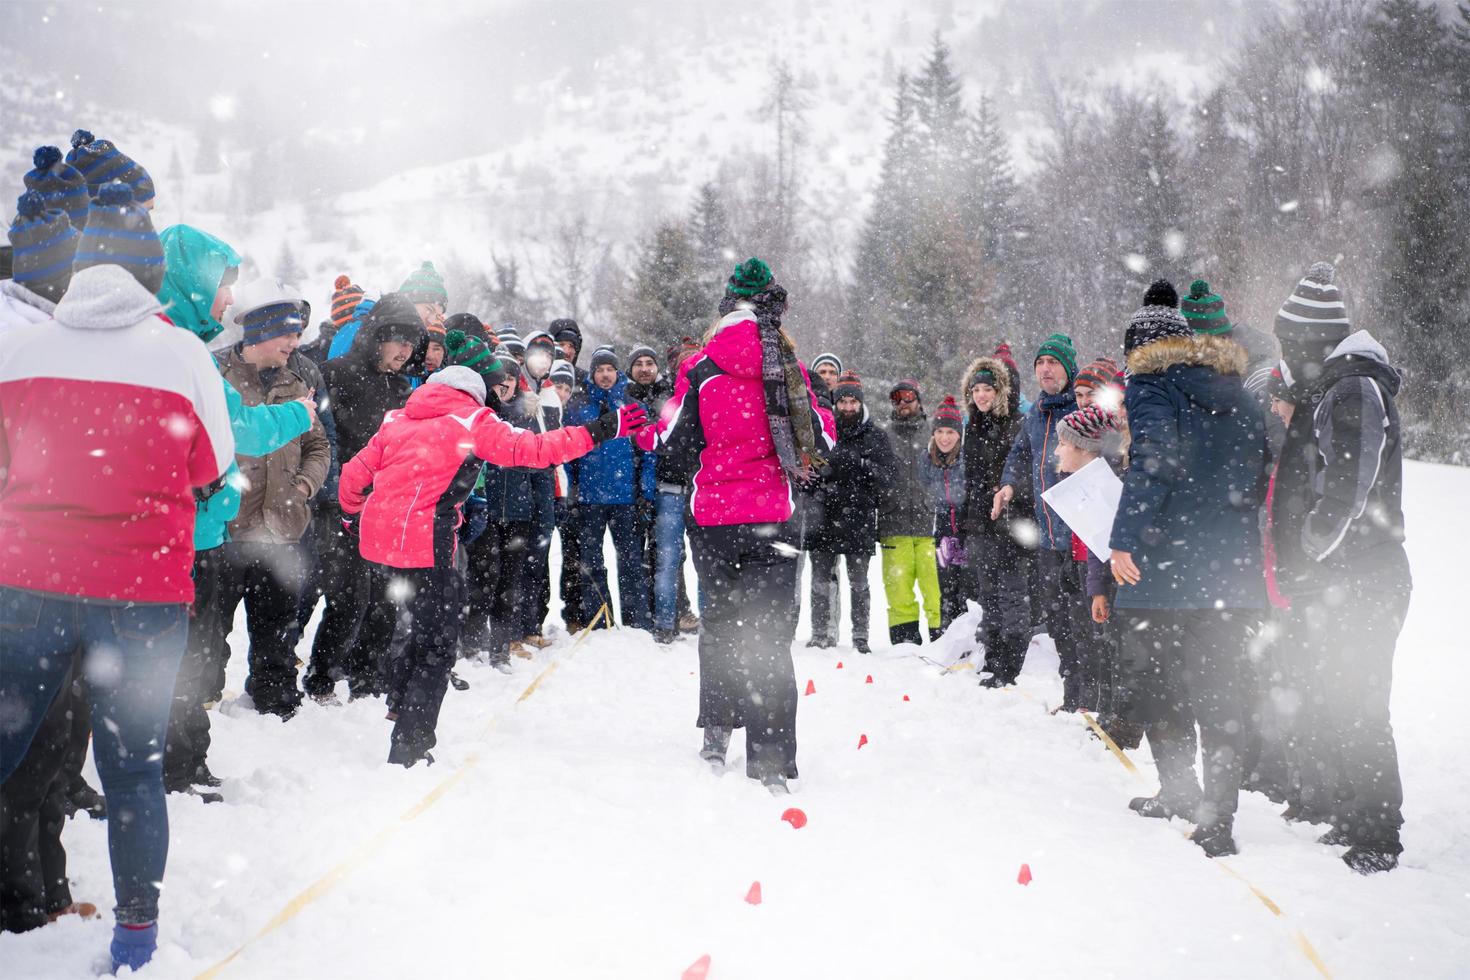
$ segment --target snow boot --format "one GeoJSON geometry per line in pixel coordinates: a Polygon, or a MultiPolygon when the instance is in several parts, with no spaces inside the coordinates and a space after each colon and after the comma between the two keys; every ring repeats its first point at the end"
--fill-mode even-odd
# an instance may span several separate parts
{"type": "Polygon", "coordinates": [[[1207,856],[1213,858],[1237,854],[1238,849],[1233,838],[1233,821],[1228,819],[1209,824],[1202,824],[1196,828],[1190,836],[1190,840],[1201,848],[1207,856]]]}
{"type": "Polygon", "coordinates": [[[1170,801],[1160,794],[1152,797],[1140,797],[1132,799],[1129,804],[1129,808],[1144,817],[1154,819],[1166,819],[1178,816],[1192,820],[1199,801],[1170,801]]]}
{"type": "Polygon", "coordinates": [[[449,681],[451,685],[455,690],[462,691],[468,690],[470,686],[468,682],[459,677],[453,670],[449,675],[449,681]]]}
{"type": "Polygon", "coordinates": [[[124,965],[134,971],[138,970],[150,961],[157,947],[157,922],[138,926],[115,924],[113,937],[110,947],[112,962],[112,971],[115,975],[124,965]]]}
{"type": "Polygon", "coordinates": [[[201,762],[197,767],[191,781],[194,786],[202,786],[210,788],[217,788],[222,786],[222,780],[213,774],[206,762],[201,762]]]}
{"type": "Polygon", "coordinates": [[[783,796],[791,794],[785,773],[781,771],[769,771],[761,774],[760,781],[772,796],[783,796]]]}
{"type": "Polygon", "coordinates": [[[928,640],[931,645],[938,643],[942,637],[944,632],[943,628],[939,627],[930,627],[928,630],[928,640]]]}
{"type": "Polygon", "coordinates": [[[806,643],[806,648],[827,649],[831,648],[835,645],[833,640],[824,636],[813,635],[806,643]]]}
{"type": "Polygon", "coordinates": [[[1125,750],[1136,750],[1141,746],[1144,734],[1143,727],[1114,715],[1099,723],[1102,728],[1119,748],[1125,750]]]}
{"type": "Polygon", "coordinates": [[[860,654],[871,654],[871,649],[867,637],[857,638],[856,636],[853,640],[854,649],[860,654]]]}
{"type": "Polygon", "coordinates": [[[1398,866],[1398,852],[1367,845],[1353,845],[1342,857],[1343,861],[1354,871],[1362,875],[1368,875],[1392,870],[1398,866]]]}
{"type": "Polygon", "coordinates": [[[1288,804],[1287,808],[1281,814],[1282,818],[1290,823],[1302,822],[1317,824],[1331,824],[1335,822],[1332,816],[1306,804],[1297,801],[1288,804]]]}
{"type": "Polygon", "coordinates": [[[918,621],[891,626],[889,631],[891,645],[896,646],[902,644],[912,644],[917,646],[922,644],[922,634],[918,621]]]}
{"type": "Polygon", "coordinates": [[[700,754],[700,758],[714,767],[723,767],[725,762],[732,731],[730,727],[710,726],[705,726],[704,731],[703,744],[700,754]]]}
{"type": "Polygon", "coordinates": [[[411,768],[420,761],[425,762],[427,766],[432,766],[436,760],[428,750],[417,750],[413,748],[406,742],[393,742],[390,747],[390,752],[387,761],[391,764],[401,765],[405,768],[411,768]]]}
{"type": "Polygon", "coordinates": [[[656,643],[666,646],[672,644],[679,638],[680,634],[677,629],[670,629],[656,628],[653,632],[653,637],[656,643]]]}
{"type": "Polygon", "coordinates": [[[509,646],[509,653],[519,658],[528,660],[533,658],[533,652],[520,641],[512,641],[509,646]]]}
{"type": "Polygon", "coordinates": [[[687,633],[696,633],[699,631],[701,622],[700,618],[692,612],[687,612],[678,617],[677,627],[680,632],[687,633]]]}
{"type": "Polygon", "coordinates": [[[1351,845],[1352,841],[1346,828],[1340,827],[1335,827],[1318,837],[1317,843],[1328,846],[1346,846],[1351,845]]]}
{"type": "Polygon", "coordinates": [[[554,641],[546,637],[539,635],[533,635],[523,638],[523,643],[538,649],[545,649],[553,645],[554,641]]]}

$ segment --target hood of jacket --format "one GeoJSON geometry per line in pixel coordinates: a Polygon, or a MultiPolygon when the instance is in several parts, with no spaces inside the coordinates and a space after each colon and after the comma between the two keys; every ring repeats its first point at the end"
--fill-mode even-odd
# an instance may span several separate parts
{"type": "Polygon", "coordinates": [[[994,374],[997,380],[996,389],[996,404],[989,414],[999,417],[1004,417],[1010,414],[1012,390],[1009,368],[1001,361],[995,358],[982,356],[973,360],[967,368],[958,388],[967,407],[967,414],[972,417],[980,414],[970,397],[971,384],[970,380],[979,370],[984,369],[994,374]]]}
{"type": "Polygon", "coordinates": [[[160,235],[166,262],[164,283],[157,296],[174,323],[191,331],[207,343],[224,330],[223,324],[209,314],[226,270],[241,265],[241,257],[232,247],[218,238],[191,226],[179,224],[165,229],[160,235]]]}
{"type": "Polygon", "coordinates": [[[585,388],[585,396],[589,402],[600,405],[605,403],[610,406],[618,405],[627,400],[627,391],[629,387],[629,379],[619,371],[613,386],[608,389],[603,389],[590,379],[585,388]]]}
{"type": "Polygon", "coordinates": [[[13,301],[31,307],[48,317],[54,314],[56,303],[16,282],[11,279],[0,281],[0,294],[13,301]]]}
{"type": "Polygon", "coordinates": [[[722,370],[733,377],[760,380],[762,376],[762,352],[755,313],[747,309],[737,309],[721,319],[715,328],[716,332],[704,348],[704,352],[722,370]]]}
{"type": "Polygon", "coordinates": [[[420,385],[409,397],[403,411],[411,419],[429,419],[458,413],[467,419],[471,414],[483,408],[472,396],[448,385],[435,383],[420,385]]]}
{"type": "Polygon", "coordinates": [[[132,326],[150,316],[165,312],[157,299],[123,267],[111,264],[88,267],[74,274],[67,292],[55,308],[54,317],[59,324],[75,329],[115,329],[132,326]]]}
{"type": "Polygon", "coordinates": [[[1244,347],[1224,336],[1199,334],[1189,337],[1168,337],[1137,349],[1128,356],[1128,368],[1137,377],[1166,376],[1175,382],[1184,395],[1199,408],[1212,414],[1228,414],[1239,407],[1239,397],[1248,362],[1248,355],[1244,347]]]}
{"type": "Polygon", "coordinates": [[[1402,383],[1402,375],[1391,363],[1386,349],[1367,330],[1358,330],[1343,340],[1332,352],[1324,363],[1321,374],[1309,384],[1309,390],[1315,397],[1325,392],[1337,382],[1347,377],[1364,376],[1377,380],[1392,397],[1397,395],[1402,383]]]}

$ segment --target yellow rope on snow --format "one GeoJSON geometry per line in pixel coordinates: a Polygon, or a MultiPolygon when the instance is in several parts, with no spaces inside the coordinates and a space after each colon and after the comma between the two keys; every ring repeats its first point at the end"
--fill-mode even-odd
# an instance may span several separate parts
{"type": "MultiPolygon", "coordinates": [[[[474,753],[422,798],[402,813],[397,819],[358,846],[345,858],[295,896],[255,934],[218,962],[197,975],[195,980],[211,980],[216,977],[247,948],[291,920],[307,906],[329,892],[343,879],[376,852],[405,825],[420,816],[439,801],[480,762],[480,754],[474,753]]],[[[515,703],[525,702],[535,691],[541,682],[555,670],[558,660],[553,659],[519,696],[515,703]]],[[[568,656],[585,640],[597,623],[608,611],[605,603],[567,651],[568,656]]],[[[493,715],[481,732],[481,739],[493,730],[498,717],[493,715]]]]}

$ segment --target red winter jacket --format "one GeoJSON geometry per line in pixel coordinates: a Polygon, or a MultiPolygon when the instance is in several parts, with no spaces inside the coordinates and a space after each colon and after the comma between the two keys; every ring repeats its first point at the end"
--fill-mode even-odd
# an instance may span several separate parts
{"type": "Polygon", "coordinates": [[[369,443],[343,467],[338,497],[344,515],[359,514],[360,552],[365,560],[396,568],[445,567],[453,561],[462,505],[474,486],[483,461],[506,467],[548,468],[578,458],[593,449],[593,440],[584,427],[567,427],[540,434],[514,427],[469,395],[445,384],[431,383],[416,389],[403,409],[389,411],[369,443]]]}
{"type": "MultiPolygon", "coordinates": [[[[778,460],[766,412],[761,366],[762,352],[754,313],[741,309],[726,316],[702,351],[682,364],[673,395],[664,405],[659,422],[633,436],[638,447],[687,459],[683,465],[693,473],[690,508],[695,524],[703,526],[785,522],[794,514],[795,504],[791,487],[778,460]]],[[[818,404],[807,382],[817,442],[829,449],[835,444],[835,425],[832,414],[818,404]]]]}

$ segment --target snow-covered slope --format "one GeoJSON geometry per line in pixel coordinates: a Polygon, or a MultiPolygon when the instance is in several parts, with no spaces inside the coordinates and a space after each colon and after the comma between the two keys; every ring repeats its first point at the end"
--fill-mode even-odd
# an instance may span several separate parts
{"type": "MultiPolygon", "coordinates": [[[[741,774],[742,746],[732,747],[733,771],[716,778],[696,758],[694,641],[663,650],[641,633],[600,633],[574,649],[567,639],[509,677],[467,663],[468,692],[448,694],[435,766],[406,771],[385,765],[388,731],[380,701],[306,708],[287,725],[227,705],[215,714],[213,768],[227,776],[222,806],[170,796],[173,836],[159,956],[145,976],[191,978],[246,943],[285,909],[285,921],[245,948],[220,976],[282,978],[445,976],[677,978],[702,955],[711,956],[709,978],[986,976],[1205,977],[1318,977],[1302,936],[1334,977],[1458,977],[1470,966],[1464,902],[1470,890],[1470,783],[1463,766],[1460,707],[1470,676],[1461,638],[1457,543],[1469,535],[1470,470],[1410,463],[1405,488],[1417,591],[1397,659],[1394,711],[1407,797],[1404,867],[1390,875],[1360,879],[1313,839],[1320,829],[1284,825],[1266,799],[1247,795],[1236,827],[1242,854],[1213,865],[1183,838],[1184,826],[1137,819],[1124,803],[1152,785],[1132,776],[1073,718],[1046,714],[1059,695],[1054,657],[1034,650],[1018,693],[980,691],[970,671],[946,673],[902,650],[795,652],[799,682],[815,681],[800,710],[801,780],[793,797],[775,800],[741,774]],[[801,807],[810,821],[799,831],[780,820],[786,806],[801,807]],[[762,904],[743,901],[759,880],[762,904]],[[1023,862],[1035,880],[1016,883],[1023,862]]],[[[7,977],[88,977],[109,936],[108,923],[69,921],[0,942],[7,977]]],[[[78,819],[66,831],[77,898],[111,906],[104,827],[78,819]]],[[[237,628],[228,686],[238,692],[244,675],[245,635],[237,628]]]]}

